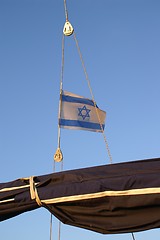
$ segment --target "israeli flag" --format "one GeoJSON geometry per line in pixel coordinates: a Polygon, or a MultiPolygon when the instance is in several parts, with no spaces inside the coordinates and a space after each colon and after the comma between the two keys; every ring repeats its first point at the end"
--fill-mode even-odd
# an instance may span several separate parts
{"type": "Polygon", "coordinates": [[[86,130],[98,132],[102,132],[104,130],[105,124],[106,112],[103,111],[99,109],[97,105],[95,105],[93,101],[89,99],[87,99],[81,96],[76,95],[72,93],[66,92],[63,91],[60,102],[60,111],[59,126],[63,128],[81,130],[86,130]]]}

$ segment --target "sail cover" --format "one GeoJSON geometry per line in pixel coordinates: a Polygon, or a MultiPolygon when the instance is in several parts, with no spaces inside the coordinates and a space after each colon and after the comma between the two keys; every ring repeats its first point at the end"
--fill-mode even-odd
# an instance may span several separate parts
{"type": "Polygon", "coordinates": [[[61,221],[66,224],[83,228],[105,234],[134,232],[146,230],[160,227],[160,158],[152,159],[128,162],[82,169],[67,171],[29,178],[25,178],[6,183],[0,183],[0,221],[8,219],[24,212],[32,210],[42,206],[49,210],[53,214],[61,221]]]}

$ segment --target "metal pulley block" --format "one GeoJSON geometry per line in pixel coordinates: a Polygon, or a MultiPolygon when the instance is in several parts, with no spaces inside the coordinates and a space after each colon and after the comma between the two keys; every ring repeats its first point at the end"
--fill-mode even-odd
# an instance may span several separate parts
{"type": "Polygon", "coordinates": [[[70,22],[68,21],[66,21],[63,29],[63,32],[65,36],[69,36],[72,35],[74,30],[70,22]]]}
{"type": "Polygon", "coordinates": [[[56,153],[54,155],[54,161],[59,162],[61,162],[63,160],[63,156],[60,148],[57,148],[56,153]]]}

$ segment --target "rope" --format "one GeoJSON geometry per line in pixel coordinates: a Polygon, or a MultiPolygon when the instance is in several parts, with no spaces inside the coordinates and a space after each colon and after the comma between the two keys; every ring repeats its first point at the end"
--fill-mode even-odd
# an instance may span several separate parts
{"type": "Polygon", "coordinates": [[[30,191],[31,199],[35,199],[38,205],[41,206],[42,206],[42,203],[40,199],[35,185],[34,178],[32,175],[29,179],[30,187],[30,191]]]}
{"type": "Polygon", "coordinates": [[[59,220],[58,231],[58,240],[60,240],[61,236],[61,222],[59,220]]]}
{"type": "Polygon", "coordinates": [[[50,240],[52,240],[52,225],[53,227],[52,220],[52,214],[51,212],[50,225],[50,240]]]}
{"type": "Polygon", "coordinates": [[[133,240],[135,240],[135,237],[133,233],[131,233],[132,237],[133,240]]]}
{"type": "MultiPolygon", "coordinates": [[[[75,32],[74,35],[74,40],[75,40],[78,51],[82,65],[86,78],[91,95],[93,103],[94,103],[95,108],[96,112],[99,122],[103,136],[106,147],[110,161],[111,164],[112,162],[112,158],[109,147],[108,142],[103,129],[102,122],[99,115],[96,105],[96,102],[95,102],[93,93],[91,87],[87,72],[85,66],[80,49],[76,36],[75,32]]],[[[59,108],[59,112],[58,116],[60,120],[61,99],[62,91],[63,80],[64,66],[64,35],[62,35],[62,62],[61,69],[60,86],[60,95],[59,108]]],[[[67,9],[66,0],[64,0],[64,8],[65,12],[66,22],[68,21],[68,13],[67,9]]],[[[59,220],[58,231],[58,240],[60,240],[61,234],[61,223],[59,220]]],[[[60,149],[60,131],[59,122],[58,125],[58,146],[60,149]]],[[[52,215],[51,213],[50,230],[50,240],[52,240],[52,215]]],[[[61,172],[63,169],[63,160],[61,163],[61,172]]],[[[54,172],[56,171],[55,160],[54,162],[54,172]]],[[[132,232],[132,236],[133,240],[135,240],[133,233],[132,232]]]]}
{"type": "MultiPolygon", "coordinates": [[[[112,158],[109,147],[107,139],[102,126],[102,122],[99,115],[96,105],[96,102],[95,102],[93,93],[90,82],[86,69],[82,55],[80,49],[77,38],[76,37],[75,31],[73,34],[76,45],[79,55],[82,65],[85,75],[88,85],[92,99],[93,102],[95,107],[96,112],[99,122],[103,136],[106,147],[108,154],[111,165],[112,163],[112,158]]],[[[133,240],[135,240],[135,237],[133,233],[131,233],[132,235],[133,240]]]]}
{"type": "MultiPolygon", "coordinates": [[[[62,92],[63,81],[64,67],[64,34],[62,34],[62,58],[61,69],[60,84],[60,93],[59,108],[58,119],[60,119],[60,112],[62,101],[61,102],[62,92]]],[[[58,124],[58,148],[60,148],[60,138],[61,130],[60,132],[59,121],[58,124]]]]}
{"type": "Polygon", "coordinates": [[[94,99],[94,97],[91,86],[90,82],[86,69],[82,55],[80,49],[77,38],[76,37],[75,31],[73,34],[76,45],[79,55],[82,65],[85,75],[88,85],[92,99],[92,101],[93,101],[96,112],[99,122],[101,129],[101,131],[103,135],[104,140],[108,154],[110,162],[111,164],[112,162],[112,158],[109,147],[107,139],[103,129],[102,122],[99,115],[96,105],[96,103],[94,99]]]}
{"type": "MultiPolygon", "coordinates": [[[[95,102],[93,93],[90,82],[86,69],[82,55],[80,49],[77,38],[76,37],[75,31],[73,34],[76,45],[79,55],[82,65],[85,75],[88,85],[92,99],[92,101],[93,101],[96,112],[99,122],[103,136],[106,147],[108,154],[111,165],[112,163],[112,158],[109,147],[107,139],[102,126],[102,122],[99,115],[96,105],[96,102],[95,102]]],[[[135,240],[135,237],[133,233],[131,233],[132,235],[133,240],[135,240]]]]}
{"type": "MultiPolygon", "coordinates": [[[[60,150],[60,146],[61,130],[59,124],[60,115],[62,100],[61,102],[62,92],[63,81],[64,69],[64,43],[65,37],[64,39],[64,34],[62,34],[62,60],[61,65],[60,82],[60,95],[59,104],[58,121],[58,147],[60,150]]],[[[50,226],[50,240],[52,240],[52,215],[51,213],[50,226]]],[[[59,228],[58,232],[59,232],[58,236],[58,240],[60,240],[60,233],[61,229],[60,220],[59,222],[59,228]]],[[[54,160],[53,167],[53,171],[55,174],[56,170],[56,163],[54,160]]],[[[65,7],[66,17],[66,19],[68,15],[67,12],[66,5],[66,1],[64,1],[65,7]]],[[[61,172],[63,169],[63,159],[61,162],[61,172]]]]}
{"type": "MultiPolygon", "coordinates": [[[[61,223],[59,220],[58,227],[58,240],[60,240],[61,236],[61,223]]],[[[50,240],[52,240],[52,215],[51,213],[50,226],[50,240]]],[[[63,171],[63,159],[61,162],[61,171],[63,171]]],[[[54,172],[56,172],[56,165],[54,160],[54,172]]]]}
{"type": "MultiPolygon", "coordinates": [[[[64,68],[64,41],[65,37],[64,39],[64,34],[62,34],[62,60],[61,65],[60,82],[60,95],[59,104],[58,121],[58,149],[60,149],[60,145],[61,131],[59,124],[60,115],[62,100],[61,102],[63,82],[64,68]]],[[[66,4],[66,0],[64,0],[64,7],[65,11],[66,21],[68,21],[68,14],[66,4]]],[[[52,215],[51,213],[50,224],[50,240],[52,240],[52,215]]],[[[56,165],[54,160],[53,167],[53,172],[56,172],[56,165]]],[[[61,227],[59,222],[59,232],[58,239],[60,240],[60,231],[61,227]]],[[[61,171],[63,168],[63,160],[61,163],[61,171]]]]}
{"type": "Polygon", "coordinates": [[[64,7],[65,11],[66,21],[68,21],[68,13],[66,4],[66,0],[64,0],[64,7]]]}

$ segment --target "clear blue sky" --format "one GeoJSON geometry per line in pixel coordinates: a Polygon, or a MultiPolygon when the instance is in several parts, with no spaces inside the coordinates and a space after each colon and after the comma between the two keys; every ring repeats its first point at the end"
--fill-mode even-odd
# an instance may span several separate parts
{"type": "MultiPolygon", "coordinates": [[[[70,21],[74,27],[81,50],[96,101],[100,108],[107,112],[106,126],[105,131],[114,163],[134,160],[160,157],[160,112],[159,108],[160,96],[160,0],[154,0],[68,0],[67,5],[70,21]]],[[[0,107],[1,111],[0,118],[0,182],[11,181],[18,178],[51,173],[53,168],[53,156],[57,146],[57,123],[59,92],[59,85],[61,66],[61,47],[62,31],[65,19],[63,0],[0,0],[0,107]]],[[[64,156],[64,170],[105,164],[109,163],[106,148],[101,134],[91,132],[62,130],[61,139],[61,145],[64,156]]],[[[44,209],[39,209],[0,223],[0,238],[7,240],[49,239],[49,230],[50,214],[44,209]]],[[[90,98],[90,95],[73,37],[67,37],[65,42],[64,89],[90,98]]],[[[63,225],[62,230],[61,240],[70,240],[93,239],[125,240],[132,239],[130,234],[116,235],[103,235],[84,230],[63,225]]],[[[160,229],[135,234],[136,240],[160,239],[160,229]]],[[[57,239],[57,221],[54,217],[53,225],[54,239],[57,239]]]]}

